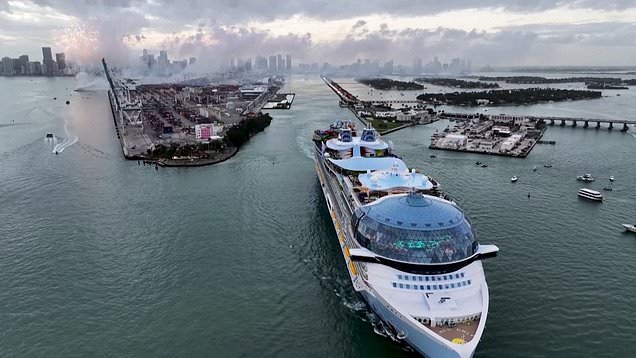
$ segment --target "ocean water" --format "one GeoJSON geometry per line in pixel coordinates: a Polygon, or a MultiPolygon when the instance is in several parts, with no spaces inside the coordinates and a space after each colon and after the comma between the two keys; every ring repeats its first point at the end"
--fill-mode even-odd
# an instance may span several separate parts
{"type": "MultiPolygon", "coordinates": [[[[311,152],[312,130],[326,126],[335,119],[352,119],[352,113],[337,106],[337,99],[318,77],[294,76],[286,86],[298,95],[290,111],[271,111],[274,121],[264,132],[257,135],[231,160],[211,167],[158,169],[123,160],[104,91],[73,92],[89,79],[0,78],[0,246],[0,357],[44,356],[49,357],[94,356],[352,357],[413,356],[413,352],[374,332],[374,317],[351,287],[315,173],[311,152]],[[53,133],[57,138],[46,140],[45,133],[53,133]]],[[[544,137],[557,145],[537,145],[526,160],[429,150],[430,135],[450,123],[441,122],[402,130],[387,136],[409,166],[421,168],[438,180],[472,219],[480,241],[499,245],[500,256],[484,262],[491,297],[488,321],[477,357],[614,357],[635,355],[636,317],[632,304],[636,295],[636,236],[623,233],[619,224],[636,221],[636,128],[626,132],[550,126],[544,137]],[[582,185],[574,177],[589,172],[598,179],[587,186],[597,190],[609,184],[609,175],[617,177],[603,204],[581,201],[575,194],[582,185]],[[477,160],[488,164],[488,169],[474,165],[477,160]],[[516,184],[509,183],[512,175],[520,177],[516,184]]],[[[488,111],[523,111],[530,114],[573,113],[582,116],[636,116],[632,92],[609,92],[601,100],[498,109],[488,111]]]]}

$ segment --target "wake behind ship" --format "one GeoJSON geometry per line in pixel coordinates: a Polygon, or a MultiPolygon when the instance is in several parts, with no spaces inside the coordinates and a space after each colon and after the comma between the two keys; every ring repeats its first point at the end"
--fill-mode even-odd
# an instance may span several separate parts
{"type": "Polygon", "coordinates": [[[316,130],[314,134],[315,152],[317,171],[353,286],[365,299],[370,307],[393,332],[398,339],[403,340],[423,355],[431,357],[469,357],[473,355],[484,329],[488,312],[489,296],[481,259],[496,256],[498,249],[495,245],[478,245],[473,228],[461,209],[445,197],[436,181],[414,169],[409,170],[406,165],[379,136],[373,128],[364,128],[359,136],[353,123],[337,121],[324,131],[316,130]]]}

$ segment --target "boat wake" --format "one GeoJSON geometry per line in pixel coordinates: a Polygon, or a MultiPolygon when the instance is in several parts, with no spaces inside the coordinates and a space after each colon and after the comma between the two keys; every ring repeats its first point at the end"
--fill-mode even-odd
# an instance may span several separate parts
{"type": "Polygon", "coordinates": [[[52,152],[57,154],[62,153],[65,149],[78,142],[78,136],[70,133],[68,129],[67,121],[65,119],[64,129],[65,133],[67,136],[65,140],[60,143],[55,144],[55,145],[52,152]]]}

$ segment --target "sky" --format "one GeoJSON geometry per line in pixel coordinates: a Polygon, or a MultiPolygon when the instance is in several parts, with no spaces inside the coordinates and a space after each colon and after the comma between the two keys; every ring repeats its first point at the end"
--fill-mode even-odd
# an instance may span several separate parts
{"type": "Polygon", "coordinates": [[[292,55],[296,63],[327,62],[338,64],[350,63],[360,59],[392,60],[409,66],[417,56],[426,62],[436,56],[445,61],[458,57],[469,59],[476,65],[507,66],[586,66],[636,65],[636,0],[584,0],[570,1],[548,0],[368,0],[364,1],[302,0],[38,0],[26,1],[0,0],[0,57],[27,54],[34,60],[41,60],[41,46],[52,46],[54,52],[65,51],[68,59],[80,63],[91,63],[105,56],[108,61],[123,65],[137,60],[144,48],[156,53],[165,48],[172,60],[194,56],[204,63],[215,66],[228,62],[230,58],[243,58],[280,53],[292,55]]]}

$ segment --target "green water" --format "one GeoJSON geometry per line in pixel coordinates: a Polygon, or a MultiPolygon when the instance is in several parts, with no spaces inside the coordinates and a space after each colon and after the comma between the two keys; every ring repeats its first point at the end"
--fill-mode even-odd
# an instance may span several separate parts
{"type": "MultiPolygon", "coordinates": [[[[213,167],[156,169],[123,160],[104,92],[77,93],[73,79],[0,79],[0,252],[0,357],[140,356],[193,357],[309,356],[330,357],[408,356],[414,354],[374,332],[373,317],[351,287],[311,160],[312,130],[351,116],[318,77],[294,77],[287,88],[298,93],[292,110],[273,112],[273,124],[250,141],[233,159],[213,167]],[[56,144],[43,139],[46,132],[54,133],[64,149],[58,156],[52,153],[56,144]]],[[[545,139],[558,141],[556,146],[538,145],[526,160],[427,150],[430,134],[449,123],[439,123],[411,128],[387,136],[408,164],[421,168],[437,179],[470,216],[481,242],[499,245],[501,255],[484,263],[491,297],[488,321],[477,357],[635,356],[636,235],[623,234],[619,224],[636,221],[636,133],[576,128],[549,128],[545,139]],[[589,172],[599,179],[589,187],[598,189],[609,184],[606,177],[615,176],[614,189],[603,204],[587,203],[575,197],[580,184],[574,176],[589,172]],[[476,159],[488,164],[488,169],[473,165],[476,159]],[[520,178],[514,185],[508,179],[514,174],[520,178]]],[[[568,103],[570,111],[620,114],[611,97],[592,103],[568,103]]],[[[624,94],[624,114],[634,115],[633,98],[624,94]]],[[[545,105],[526,109],[540,113],[551,108],[545,105]]]]}

